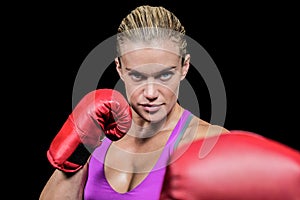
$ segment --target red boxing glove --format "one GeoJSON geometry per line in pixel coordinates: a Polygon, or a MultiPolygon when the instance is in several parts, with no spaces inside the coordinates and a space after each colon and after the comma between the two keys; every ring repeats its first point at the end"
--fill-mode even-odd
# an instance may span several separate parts
{"type": "MultiPolygon", "coordinates": [[[[50,163],[56,168],[66,172],[74,172],[82,168],[83,164],[74,163],[68,159],[79,150],[80,145],[84,145],[86,148],[81,148],[89,151],[90,153],[92,151],[101,144],[101,139],[105,136],[111,140],[115,141],[121,138],[126,134],[130,127],[132,118],[131,109],[125,98],[118,91],[110,89],[100,89],[87,93],[77,105],[51,143],[48,151],[47,152],[47,157],[50,163]]],[[[87,157],[83,159],[86,161],[87,157]]]]}
{"type": "Polygon", "coordinates": [[[287,146],[254,133],[234,130],[230,133],[194,141],[189,147],[188,145],[180,147],[172,156],[172,162],[168,165],[164,183],[161,194],[161,200],[181,199],[196,200],[272,200],[300,200],[300,152],[287,146]],[[213,144],[210,147],[206,144],[213,144]]]}

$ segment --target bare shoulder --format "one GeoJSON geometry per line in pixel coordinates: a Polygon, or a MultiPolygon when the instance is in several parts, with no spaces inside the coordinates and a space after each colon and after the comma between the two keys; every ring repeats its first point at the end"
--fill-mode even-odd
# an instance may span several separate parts
{"type": "Polygon", "coordinates": [[[180,142],[179,141],[179,146],[192,142],[192,141],[204,138],[222,134],[226,134],[229,133],[229,130],[228,130],[222,126],[212,124],[199,118],[194,116],[184,134],[180,142]]]}

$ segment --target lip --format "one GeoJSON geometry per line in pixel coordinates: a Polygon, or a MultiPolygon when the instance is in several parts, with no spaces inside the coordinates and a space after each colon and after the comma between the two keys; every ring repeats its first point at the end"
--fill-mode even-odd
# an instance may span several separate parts
{"type": "Polygon", "coordinates": [[[161,108],[163,104],[140,104],[146,112],[148,112],[152,113],[156,112],[161,108]]]}

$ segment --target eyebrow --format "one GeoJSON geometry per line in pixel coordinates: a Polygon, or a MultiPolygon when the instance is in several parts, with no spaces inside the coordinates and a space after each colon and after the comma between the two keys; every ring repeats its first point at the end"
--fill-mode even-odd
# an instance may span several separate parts
{"type": "MultiPolygon", "coordinates": [[[[157,75],[158,74],[159,74],[172,70],[176,68],[178,66],[171,66],[169,67],[164,69],[160,71],[153,73],[157,75]]],[[[129,67],[125,67],[125,70],[130,71],[128,72],[139,73],[143,75],[147,75],[145,73],[141,72],[138,71],[138,70],[127,68],[129,67]]]]}

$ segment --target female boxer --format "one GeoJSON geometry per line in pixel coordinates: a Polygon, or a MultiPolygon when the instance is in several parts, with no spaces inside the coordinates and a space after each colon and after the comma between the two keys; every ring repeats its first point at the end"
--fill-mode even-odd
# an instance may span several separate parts
{"type": "MultiPolygon", "coordinates": [[[[100,103],[90,109],[88,105],[85,110],[85,103],[80,104],[79,120],[71,120],[72,125],[68,127],[61,138],[55,141],[56,145],[51,145],[49,157],[52,162],[58,154],[64,154],[68,151],[67,156],[74,153],[74,148],[65,148],[62,151],[61,146],[73,146],[68,144],[69,140],[62,139],[76,128],[84,131],[84,137],[80,134],[80,139],[84,144],[88,141],[88,147],[92,143],[92,153],[87,163],[87,177],[84,185],[83,196],[84,200],[106,199],[110,200],[159,199],[168,160],[174,149],[197,139],[228,132],[225,128],[207,122],[194,115],[178,103],[178,98],[181,80],[184,80],[189,70],[191,56],[186,52],[187,44],[185,36],[185,28],[174,14],[165,8],[145,5],[140,6],[133,10],[122,20],[118,29],[117,40],[117,56],[115,60],[116,69],[125,87],[128,106],[122,99],[120,107],[114,106],[117,102],[113,99],[113,105],[108,104],[110,96],[105,94],[104,105],[100,103]],[[85,138],[96,139],[95,135],[101,135],[111,132],[110,128],[116,126],[112,134],[120,137],[104,137],[101,142],[86,140],[85,138]],[[86,120],[86,113],[92,113],[92,120],[86,120]],[[117,119],[112,124],[112,113],[116,113],[117,119]],[[94,123],[100,124],[99,129],[95,129],[94,123]],[[107,106],[111,112],[106,111],[107,106]],[[130,115],[132,120],[128,123],[130,115]],[[130,104],[130,111],[127,110],[130,104]]],[[[73,163],[67,166],[69,171],[75,171],[80,167],[73,163]]],[[[60,163],[68,164],[66,155],[64,160],[60,159],[60,163]]],[[[97,94],[101,97],[101,91],[97,94]]]]}

